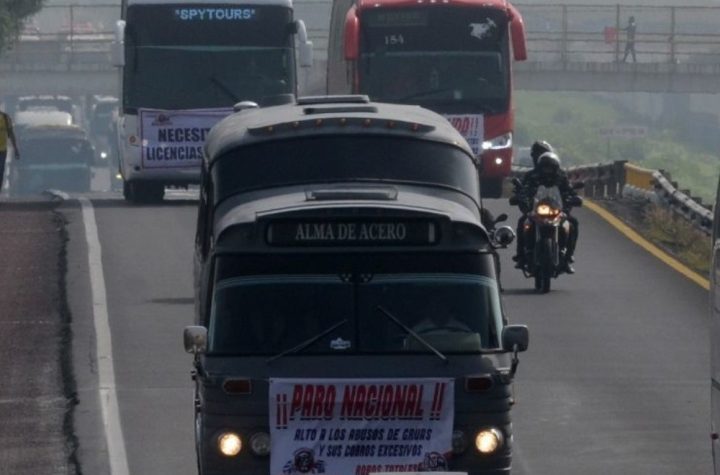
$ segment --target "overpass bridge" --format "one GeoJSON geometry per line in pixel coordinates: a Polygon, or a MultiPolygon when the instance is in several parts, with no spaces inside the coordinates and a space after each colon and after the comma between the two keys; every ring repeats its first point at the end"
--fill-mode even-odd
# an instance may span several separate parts
{"type": "MultiPolygon", "coordinates": [[[[527,25],[529,61],[515,64],[515,87],[521,90],[676,93],[720,93],[720,6],[694,7],[671,6],[665,7],[614,5],[539,5],[518,3],[527,25]],[[635,46],[638,62],[622,62],[628,35],[624,30],[630,15],[637,19],[635,46]]],[[[111,26],[120,13],[117,5],[55,6],[45,8],[23,33],[12,50],[0,57],[0,95],[44,94],[118,94],[118,76],[110,61],[111,26]],[[86,18],[103,18],[92,23],[86,18]]],[[[316,93],[323,91],[331,0],[301,0],[296,2],[297,16],[306,19],[311,37],[316,46],[316,64],[312,71],[301,73],[301,91],[316,93]]]]}

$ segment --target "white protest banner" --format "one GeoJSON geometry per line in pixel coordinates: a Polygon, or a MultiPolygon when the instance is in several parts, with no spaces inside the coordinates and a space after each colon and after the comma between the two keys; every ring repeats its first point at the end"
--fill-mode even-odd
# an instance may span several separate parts
{"type": "Polygon", "coordinates": [[[482,151],[482,144],[484,140],[484,119],[483,115],[473,114],[460,114],[456,115],[448,114],[442,114],[461,134],[468,142],[473,152],[478,157],[482,151]]]}
{"type": "Polygon", "coordinates": [[[454,408],[454,384],[452,378],[415,378],[407,379],[271,379],[269,392],[271,439],[271,475],[317,474],[340,475],[368,475],[372,473],[390,471],[394,472],[437,471],[447,470],[447,456],[451,452],[454,408]]]}
{"type": "Polygon", "coordinates": [[[139,113],[143,168],[149,169],[166,168],[187,168],[199,166],[203,155],[203,146],[208,133],[217,122],[231,113],[232,109],[208,109],[167,111],[151,109],[140,109],[139,113]]]}

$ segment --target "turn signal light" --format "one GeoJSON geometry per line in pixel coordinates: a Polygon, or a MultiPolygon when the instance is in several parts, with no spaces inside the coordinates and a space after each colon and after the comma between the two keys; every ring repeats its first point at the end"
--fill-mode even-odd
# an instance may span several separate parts
{"type": "Polygon", "coordinates": [[[252,390],[251,381],[248,379],[228,379],[223,382],[223,389],[226,393],[234,395],[244,395],[251,394],[252,390]]]}
{"type": "Polygon", "coordinates": [[[465,388],[467,392],[483,392],[491,389],[493,385],[493,381],[491,377],[487,376],[481,376],[477,377],[470,377],[466,378],[465,383],[465,388]]]}

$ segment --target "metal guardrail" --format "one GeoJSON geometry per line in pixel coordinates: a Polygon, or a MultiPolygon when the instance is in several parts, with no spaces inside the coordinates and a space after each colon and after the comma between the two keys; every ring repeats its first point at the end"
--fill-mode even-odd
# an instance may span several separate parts
{"type": "MultiPolygon", "coordinates": [[[[678,189],[678,184],[672,181],[665,171],[642,168],[624,161],[616,161],[608,164],[592,164],[571,167],[565,170],[571,182],[585,182],[584,195],[594,199],[625,199],[642,200],[667,209],[687,220],[697,229],[709,235],[712,235],[713,219],[713,212],[703,205],[700,199],[690,196],[690,191],[678,189]]],[[[513,167],[513,176],[520,177],[530,168],[513,167]]]]}

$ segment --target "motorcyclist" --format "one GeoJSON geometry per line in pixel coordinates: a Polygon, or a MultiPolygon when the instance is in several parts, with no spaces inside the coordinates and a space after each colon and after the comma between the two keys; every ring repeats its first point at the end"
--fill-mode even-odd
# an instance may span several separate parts
{"type": "Polygon", "coordinates": [[[523,229],[527,218],[527,214],[531,209],[534,196],[540,186],[551,187],[557,187],[562,195],[564,211],[570,226],[570,231],[565,251],[565,255],[562,261],[563,270],[572,275],[575,271],[572,265],[579,232],[578,220],[570,214],[573,202],[577,194],[570,184],[566,174],[562,170],[560,166],[560,160],[548,142],[541,141],[534,144],[531,150],[534,166],[533,170],[526,173],[522,180],[519,190],[517,190],[519,205],[523,214],[518,222],[517,235],[517,253],[514,257],[517,268],[523,268],[525,264],[525,246],[523,229]]]}

